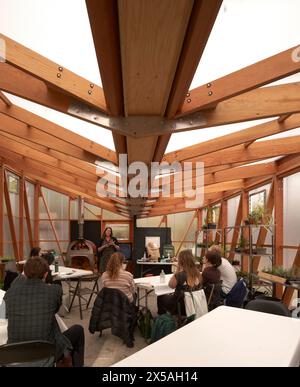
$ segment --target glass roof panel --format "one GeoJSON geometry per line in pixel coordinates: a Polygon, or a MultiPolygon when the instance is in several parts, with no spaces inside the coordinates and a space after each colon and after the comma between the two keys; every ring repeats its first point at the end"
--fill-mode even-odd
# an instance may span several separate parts
{"type": "Polygon", "coordinates": [[[10,38],[53,61],[96,84],[101,85],[101,80],[90,26],[87,12],[85,0],[0,0],[0,32],[10,38]]]}
{"type": "Polygon", "coordinates": [[[300,10],[300,0],[224,0],[207,45],[191,85],[191,89],[207,83],[271,56],[294,46],[299,46],[300,28],[299,18],[300,10]]]}

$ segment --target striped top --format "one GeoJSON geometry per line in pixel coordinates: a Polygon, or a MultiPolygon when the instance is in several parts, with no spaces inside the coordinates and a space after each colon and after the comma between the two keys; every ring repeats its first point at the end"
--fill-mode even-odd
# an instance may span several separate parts
{"type": "Polygon", "coordinates": [[[121,269],[118,278],[113,280],[109,278],[108,273],[107,271],[103,273],[101,279],[103,287],[117,289],[123,292],[128,298],[130,302],[133,302],[133,297],[136,291],[135,283],[134,282],[133,275],[125,270],[121,269]]]}

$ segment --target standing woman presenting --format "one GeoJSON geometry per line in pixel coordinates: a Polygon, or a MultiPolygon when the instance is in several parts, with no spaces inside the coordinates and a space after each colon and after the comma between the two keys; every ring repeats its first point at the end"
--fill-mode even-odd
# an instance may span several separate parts
{"type": "Polygon", "coordinates": [[[107,227],[104,231],[101,239],[100,242],[98,250],[98,270],[102,273],[106,271],[106,269],[107,263],[111,255],[120,249],[117,239],[113,236],[113,232],[111,227],[107,227]]]}

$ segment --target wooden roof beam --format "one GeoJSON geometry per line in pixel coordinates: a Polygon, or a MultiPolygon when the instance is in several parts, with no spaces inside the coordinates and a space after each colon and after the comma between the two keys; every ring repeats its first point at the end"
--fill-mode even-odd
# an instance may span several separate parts
{"type": "Polygon", "coordinates": [[[45,82],[46,84],[72,96],[104,112],[107,110],[104,95],[102,88],[68,70],[22,45],[0,33],[0,38],[4,40],[6,48],[5,57],[6,63],[18,68],[45,82]]]}
{"type": "Polygon", "coordinates": [[[216,166],[231,163],[231,164],[245,162],[253,162],[279,156],[298,153],[300,148],[300,135],[272,140],[268,140],[254,143],[252,146],[246,149],[243,145],[240,145],[227,149],[196,158],[191,159],[190,161],[200,161],[205,163],[205,167],[216,166]]]}
{"type": "Polygon", "coordinates": [[[297,48],[296,46],[249,66],[218,79],[210,82],[193,90],[189,91],[189,95],[186,99],[178,116],[189,114],[193,112],[214,107],[219,103],[225,100],[236,96],[286,77],[296,73],[300,71],[300,62],[293,60],[293,54],[297,48]]]}
{"type": "Polygon", "coordinates": [[[183,161],[195,157],[222,150],[231,147],[245,143],[253,142],[253,141],[297,128],[300,126],[300,114],[299,113],[286,118],[284,121],[280,122],[276,119],[266,123],[261,124],[226,135],[218,137],[214,139],[197,144],[166,154],[163,160],[171,163],[175,161],[183,161]]]}
{"type": "Polygon", "coordinates": [[[0,100],[2,100],[5,104],[8,107],[12,106],[12,105],[11,101],[7,98],[5,94],[0,90],[0,100]]]}

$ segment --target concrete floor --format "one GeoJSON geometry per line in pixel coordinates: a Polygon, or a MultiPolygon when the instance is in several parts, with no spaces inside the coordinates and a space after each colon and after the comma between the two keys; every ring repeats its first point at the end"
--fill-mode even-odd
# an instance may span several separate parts
{"type": "MultiPolygon", "coordinates": [[[[94,302],[93,298],[89,309],[83,311],[83,320],[81,320],[77,300],[75,302],[70,313],[65,313],[64,316],[60,315],[67,326],[69,327],[75,324],[79,324],[83,326],[85,331],[85,366],[92,367],[105,367],[110,366],[142,349],[148,345],[145,340],[141,335],[138,328],[136,327],[134,336],[135,340],[133,348],[128,348],[121,339],[111,334],[110,329],[104,330],[101,339],[98,332],[91,334],[88,329],[91,311],[94,302]]],[[[156,302],[156,298],[154,295],[150,295],[148,299],[148,305],[154,317],[157,313],[156,302]]],[[[67,294],[67,288],[64,283],[64,293],[67,294]]]]}

